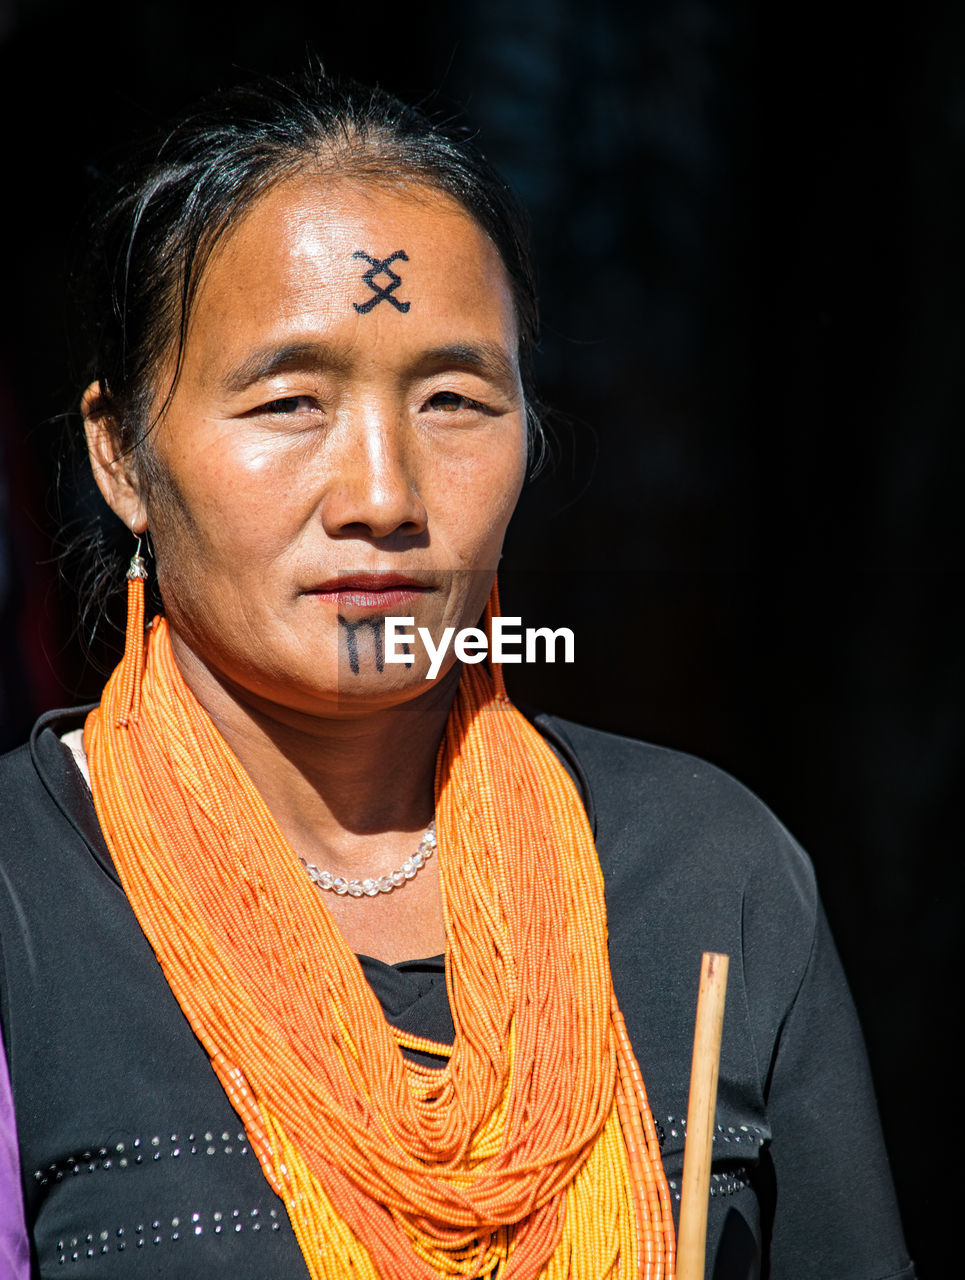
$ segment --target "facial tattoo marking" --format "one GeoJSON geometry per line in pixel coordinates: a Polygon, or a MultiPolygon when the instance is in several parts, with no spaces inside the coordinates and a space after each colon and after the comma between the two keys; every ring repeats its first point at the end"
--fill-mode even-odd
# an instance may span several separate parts
{"type": "Polygon", "coordinates": [[[401,278],[391,267],[391,263],[397,260],[408,261],[408,255],[404,250],[400,250],[383,259],[376,259],[360,249],[353,254],[353,258],[366,260],[371,265],[361,278],[373,292],[373,296],[363,303],[353,303],[354,309],[361,314],[367,314],[382,301],[386,301],[402,313],[408,312],[411,304],[409,301],[401,302],[393,295],[402,283],[401,278]],[[385,285],[376,282],[375,277],[379,275],[388,276],[389,283],[385,285]]]}
{"type": "Polygon", "coordinates": [[[338,621],[344,633],[348,659],[351,672],[355,675],[360,674],[360,664],[357,632],[361,629],[369,629],[372,634],[375,667],[377,672],[382,673],[384,669],[383,622],[382,618],[363,619],[353,623],[347,621],[342,615],[338,615],[338,621]]]}

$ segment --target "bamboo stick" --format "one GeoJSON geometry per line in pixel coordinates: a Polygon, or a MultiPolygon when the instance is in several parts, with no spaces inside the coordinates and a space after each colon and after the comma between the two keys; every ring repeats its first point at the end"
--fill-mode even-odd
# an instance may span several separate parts
{"type": "Polygon", "coordinates": [[[699,987],[689,1094],[678,1238],[676,1280],[704,1280],[707,1218],[720,1051],[729,959],[727,955],[707,952],[703,954],[699,987]]]}

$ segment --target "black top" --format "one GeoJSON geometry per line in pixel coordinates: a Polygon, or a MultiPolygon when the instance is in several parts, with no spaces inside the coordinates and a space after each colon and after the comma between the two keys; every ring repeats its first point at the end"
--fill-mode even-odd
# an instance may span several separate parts
{"type": "MultiPolygon", "coordinates": [[[[578,783],[593,827],[605,880],[613,980],[648,1092],[676,1210],[679,1191],[700,952],[711,949],[731,956],[720,1073],[708,1235],[708,1278],[907,1280],[914,1275],[904,1247],[858,1023],[816,893],[810,861],[765,806],[726,774],[691,757],[541,716],[534,721],[578,783]]],[[[120,889],[85,783],[58,735],[79,724],[78,713],[56,713],[40,722],[28,746],[0,761],[0,1012],[16,1107],[27,1210],[38,1276],[302,1279],[306,1271],[282,1206],[264,1180],[203,1050],[192,1034],[120,889]]],[[[453,1034],[441,957],[390,966],[362,957],[361,964],[391,1023],[419,1035],[450,1042],[453,1034]]]]}

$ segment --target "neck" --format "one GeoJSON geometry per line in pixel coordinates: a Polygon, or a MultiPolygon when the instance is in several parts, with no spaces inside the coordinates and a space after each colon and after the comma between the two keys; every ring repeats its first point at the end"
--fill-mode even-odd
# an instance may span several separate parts
{"type": "Polygon", "coordinates": [[[354,873],[388,836],[425,831],[433,817],[435,759],[458,682],[458,666],[418,696],[396,705],[351,715],[325,716],[285,709],[238,689],[216,674],[172,632],[172,649],[186,683],[243,765],[286,838],[300,855],[336,870],[354,873]]]}

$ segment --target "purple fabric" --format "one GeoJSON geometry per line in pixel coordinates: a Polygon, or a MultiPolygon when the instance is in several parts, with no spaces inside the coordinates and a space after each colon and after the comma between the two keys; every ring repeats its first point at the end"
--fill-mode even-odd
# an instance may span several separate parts
{"type": "Polygon", "coordinates": [[[29,1251],[22,1196],[16,1126],[12,1095],[6,1058],[0,1042],[0,1274],[7,1280],[29,1280],[29,1251]]]}

